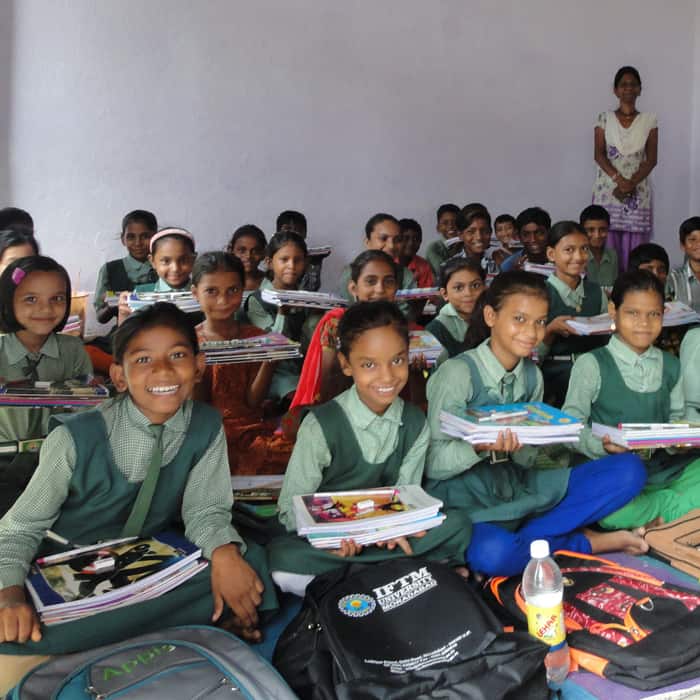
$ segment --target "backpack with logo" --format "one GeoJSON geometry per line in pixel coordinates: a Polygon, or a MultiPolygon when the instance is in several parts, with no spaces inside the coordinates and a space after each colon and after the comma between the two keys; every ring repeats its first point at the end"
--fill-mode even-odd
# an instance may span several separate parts
{"type": "MultiPolygon", "coordinates": [[[[597,556],[559,551],[555,556],[564,580],[564,610],[568,642],[573,660],[581,667],[602,677],[641,690],[654,689],[700,676],[700,592],[666,583],[646,573],[597,556]]],[[[524,625],[526,621],[520,577],[495,577],[487,583],[487,598],[500,617],[524,625]]]]}
{"type": "Polygon", "coordinates": [[[489,700],[507,699],[534,700],[549,698],[543,663],[548,648],[524,632],[505,632],[495,616],[462,577],[447,566],[408,557],[366,566],[351,565],[317,577],[308,587],[302,609],[284,631],[276,647],[273,662],[303,700],[414,700],[431,698],[489,700]]]}
{"type": "Polygon", "coordinates": [[[271,665],[238,638],[221,629],[204,626],[184,626],[171,628],[80,653],[58,656],[29,672],[8,696],[8,700],[89,700],[115,698],[126,700],[161,698],[169,700],[215,700],[241,697],[250,700],[298,700],[296,696],[271,665]]]}

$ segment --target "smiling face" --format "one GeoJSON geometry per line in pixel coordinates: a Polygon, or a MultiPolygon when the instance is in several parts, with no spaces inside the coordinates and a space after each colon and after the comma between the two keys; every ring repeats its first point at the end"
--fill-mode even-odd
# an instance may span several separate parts
{"type": "Polygon", "coordinates": [[[600,220],[588,220],[584,222],[583,227],[588,237],[589,245],[592,250],[601,250],[605,248],[606,241],[608,236],[609,228],[608,223],[602,219],[600,220]]]}
{"type": "Polygon", "coordinates": [[[386,219],[377,223],[372,230],[369,237],[365,239],[365,244],[368,249],[381,250],[385,252],[393,258],[397,258],[400,253],[403,239],[398,224],[390,219],[386,219]]]}
{"type": "Polygon", "coordinates": [[[154,231],[150,230],[143,222],[130,222],[122,234],[121,238],[122,242],[126,247],[129,254],[135,259],[142,262],[148,259],[149,251],[149,244],[154,231]]]}
{"type": "Polygon", "coordinates": [[[241,306],[244,284],[237,272],[220,270],[203,275],[196,286],[192,286],[192,293],[199,302],[202,310],[208,320],[215,321],[225,321],[230,319],[241,306]]]}
{"type": "Polygon", "coordinates": [[[630,73],[624,73],[618,84],[614,89],[614,93],[619,100],[621,105],[623,104],[633,106],[641,93],[641,85],[634,74],[630,73]]]}
{"type": "Polygon", "coordinates": [[[161,424],[170,419],[191,395],[195,384],[201,377],[204,366],[203,354],[195,355],[188,339],[180,330],[166,326],[155,326],[136,333],[128,344],[121,364],[111,364],[110,375],[115,386],[119,392],[128,391],[135,405],[152,423],[161,424]]]}
{"type": "Polygon", "coordinates": [[[418,253],[422,240],[421,234],[417,230],[411,229],[405,229],[402,234],[402,251],[401,256],[409,261],[418,253]]]}
{"type": "Polygon", "coordinates": [[[636,290],[627,292],[620,307],[616,309],[612,303],[610,311],[615,324],[617,335],[631,348],[638,354],[645,352],[656,340],[662,331],[664,306],[663,301],[656,292],[649,290],[636,290]]]}
{"type": "Polygon", "coordinates": [[[495,225],[495,235],[501,244],[503,246],[507,248],[516,237],[515,226],[511,221],[503,221],[495,225]]]}
{"type": "Polygon", "coordinates": [[[536,260],[544,257],[546,245],[547,231],[544,227],[533,222],[527,224],[522,227],[519,233],[521,241],[525,249],[527,256],[531,259],[536,260]]]}
{"type": "Polygon", "coordinates": [[[473,257],[480,258],[489,246],[491,232],[487,219],[475,218],[467,228],[460,232],[460,236],[462,240],[465,254],[469,257],[473,257]]]}
{"type": "Polygon", "coordinates": [[[190,248],[182,239],[175,237],[166,237],[156,241],[155,252],[149,255],[149,259],[158,276],[171,287],[175,289],[182,289],[189,281],[194,261],[194,256],[190,248]]]}
{"type": "Polygon", "coordinates": [[[436,227],[439,234],[445,239],[449,239],[458,235],[456,224],[457,216],[456,212],[444,212],[440,217],[436,227]]]}
{"type": "Polygon", "coordinates": [[[512,370],[521,358],[529,357],[537,345],[543,340],[547,323],[548,301],[540,296],[524,293],[515,293],[506,297],[498,311],[488,304],[484,308],[484,320],[491,329],[491,339],[490,348],[505,369],[512,370]]]}
{"type": "Polygon", "coordinates": [[[5,249],[0,260],[0,273],[13,262],[18,259],[25,257],[35,256],[37,254],[33,246],[28,243],[21,243],[21,244],[10,246],[5,249]]]}
{"type": "Polygon", "coordinates": [[[260,244],[258,240],[253,236],[244,235],[239,237],[236,241],[231,250],[232,254],[241,260],[247,275],[256,271],[264,256],[264,249],[260,244]]]}
{"type": "Polygon", "coordinates": [[[385,261],[373,260],[364,265],[356,282],[351,279],[348,284],[348,292],[358,301],[376,301],[381,300],[394,301],[398,285],[394,268],[385,261]]]}
{"type": "Polygon", "coordinates": [[[277,289],[295,289],[299,280],[304,272],[306,264],[306,258],[302,249],[292,243],[288,243],[283,245],[274,253],[273,257],[266,259],[267,264],[273,275],[272,285],[277,289]]]}
{"type": "Polygon", "coordinates": [[[682,249],[691,261],[698,263],[700,262],[700,230],[694,230],[687,235],[681,246],[682,249]]]}
{"type": "Polygon", "coordinates": [[[352,377],[360,399],[373,412],[382,415],[397,397],[407,382],[409,373],[408,348],[406,341],[391,325],[367,330],[354,340],[348,358],[342,353],[337,353],[342,371],[347,376],[352,377]]]}
{"type": "Polygon", "coordinates": [[[589,248],[588,236],[579,232],[574,232],[561,238],[554,247],[547,246],[547,259],[555,264],[555,275],[568,284],[572,289],[577,287],[581,280],[581,276],[585,271],[588,260],[589,248]]]}
{"type": "Polygon", "coordinates": [[[446,288],[441,288],[441,293],[445,301],[450,302],[463,320],[468,320],[475,306],[477,301],[485,288],[485,283],[479,274],[471,270],[465,269],[461,269],[452,274],[448,280],[446,288]]]}
{"type": "Polygon", "coordinates": [[[63,319],[66,313],[68,302],[66,285],[64,277],[58,272],[51,272],[35,271],[26,275],[15,290],[13,301],[15,319],[24,328],[16,334],[22,341],[27,340],[32,345],[40,344],[49,336],[63,319]]]}

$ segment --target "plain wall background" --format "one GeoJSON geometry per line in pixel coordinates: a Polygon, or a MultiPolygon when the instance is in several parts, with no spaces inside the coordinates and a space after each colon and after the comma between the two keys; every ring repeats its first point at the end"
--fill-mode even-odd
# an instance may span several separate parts
{"type": "Polygon", "coordinates": [[[277,212],[294,207],[308,214],[312,244],[333,243],[336,249],[324,268],[324,288],[333,289],[339,268],[362,249],[364,222],[378,210],[419,219],[428,242],[434,234],[434,210],[442,202],[484,201],[494,215],[536,204],[546,207],[555,219],[575,217],[590,200],[594,174],[593,128],[598,112],[617,106],[610,83],[617,68],[630,62],[641,70],[644,88],[638,107],[657,113],[660,125],[660,160],[654,174],[656,236],[676,261],[678,222],[700,208],[700,0],[649,1],[503,0],[352,0],[340,3],[317,0],[206,0],[92,1],[0,0],[0,141],[0,202],[30,209],[44,250],[66,264],[77,286],[92,289],[100,263],[123,254],[117,237],[121,216],[131,208],[152,208],[162,224],[184,225],[196,235],[199,250],[222,247],[237,225],[256,222],[270,236],[277,212]]]}

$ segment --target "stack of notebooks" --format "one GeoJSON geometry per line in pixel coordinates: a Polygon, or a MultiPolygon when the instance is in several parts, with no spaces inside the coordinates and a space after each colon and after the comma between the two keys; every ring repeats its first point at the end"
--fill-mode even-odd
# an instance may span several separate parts
{"type": "Polygon", "coordinates": [[[270,333],[248,338],[225,341],[208,341],[201,344],[199,349],[205,354],[206,364],[228,364],[269,361],[276,361],[301,357],[300,343],[291,340],[280,333],[270,333]]]}
{"type": "Polygon", "coordinates": [[[79,315],[72,315],[68,317],[68,318],[64,327],[61,332],[65,334],[69,334],[78,335],[81,330],[81,321],[79,315]]]}
{"type": "Polygon", "coordinates": [[[508,430],[515,434],[522,445],[540,445],[578,442],[580,432],[583,428],[583,424],[572,416],[542,402],[519,403],[486,405],[473,409],[465,409],[459,416],[442,410],[440,416],[442,432],[450,436],[461,439],[472,444],[489,444],[495,442],[499,433],[508,430]]]}
{"type": "Polygon", "coordinates": [[[409,333],[409,360],[412,361],[422,355],[427,365],[432,366],[434,365],[444,349],[438,340],[430,333],[424,330],[411,330],[409,333]]]}
{"type": "Polygon", "coordinates": [[[145,539],[127,538],[74,549],[67,552],[37,559],[31,568],[26,585],[41,621],[46,625],[56,625],[156,598],[184,583],[206,567],[208,563],[201,559],[201,551],[178,534],[169,532],[145,539]]]}
{"type": "Polygon", "coordinates": [[[106,387],[98,382],[91,376],[84,376],[74,379],[65,380],[60,382],[44,381],[23,381],[0,384],[0,406],[45,407],[57,406],[70,407],[82,407],[98,405],[110,396],[106,387]]]}
{"type": "MultiPolygon", "coordinates": [[[[664,304],[663,328],[689,324],[700,323],[700,315],[687,305],[679,301],[675,301],[664,304]]],[[[577,317],[565,323],[582,335],[608,334],[612,333],[612,317],[606,313],[590,317],[577,317]]]]}
{"type": "Polygon", "coordinates": [[[199,302],[194,298],[191,292],[143,292],[139,293],[133,292],[129,294],[128,305],[131,311],[136,311],[154,304],[158,302],[168,302],[174,304],[180,309],[186,312],[196,312],[201,310],[199,302]]]}
{"type": "Polygon", "coordinates": [[[332,246],[328,245],[323,245],[321,246],[314,246],[308,247],[307,252],[309,257],[317,257],[324,258],[330,255],[332,251],[332,246]]]}
{"type": "Polygon", "coordinates": [[[291,290],[263,289],[261,294],[263,301],[273,304],[279,307],[285,306],[290,307],[300,307],[316,309],[330,309],[338,307],[346,307],[350,304],[347,299],[328,293],[291,290]]]}
{"type": "Polygon", "coordinates": [[[408,301],[431,298],[439,294],[439,287],[429,287],[427,288],[401,289],[396,291],[396,300],[408,301]]]}
{"type": "Polygon", "coordinates": [[[446,517],[439,512],[443,502],[426,494],[420,486],[408,485],[394,488],[319,493],[294,497],[294,507],[298,534],[307,538],[313,547],[321,549],[338,549],[344,539],[351,539],[360,545],[368,545],[403,536],[408,536],[439,526],[446,517]]]}
{"type": "Polygon", "coordinates": [[[634,450],[687,446],[700,447],[700,425],[694,425],[686,423],[662,423],[658,424],[650,423],[642,424],[622,423],[615,427],[608,426],[593,422],[591,427],[592,433],[601,439],[607,435],[614,444],[634,450]]]}
{"type": "Polygon", "coordinates": [[[554,264],[550,263],[539,264],[528,261],[524,263],[523,268],[524,271],[531,272],[545,276],[553,274],[555,269],[554,264]]]}

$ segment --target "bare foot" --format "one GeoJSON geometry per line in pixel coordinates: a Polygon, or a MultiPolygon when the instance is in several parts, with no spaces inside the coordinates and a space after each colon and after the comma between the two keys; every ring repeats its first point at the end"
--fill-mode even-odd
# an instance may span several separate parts
{"type": "Polygon", "coordinates": [[[229,632],[250,643],[258,643],[262,641],[262,633],[258,628],[245,627],[239,619],[235,615],[226,618],[226,620],[222,621],[219,626],[229,632]]]}
{"type": "Polygon", "coordinates": [[[470,574],[469,569],[465,566],[456,566],[458,567],[454,567],[454,571],[465,579],[469,579],[470,574]]]}
{"type": "Polygon", "coordinates": [[[659,516],[640,527],[633,530],[633,532],[639,534],[643,536],[651,529],[663,525],[664,521],[663,517],[659,516]]]}
{"type": "Polygon", "coordinates": [[[636,531],[620,530],[608,532],[599,532],[587,529],[583,529],[584,534],[591,544],[592,553],[598,553],[616,551],[622,551],[626,553],[636,555],[645,553],[649,550],[649,546],[640,533],[636,531]]]}

